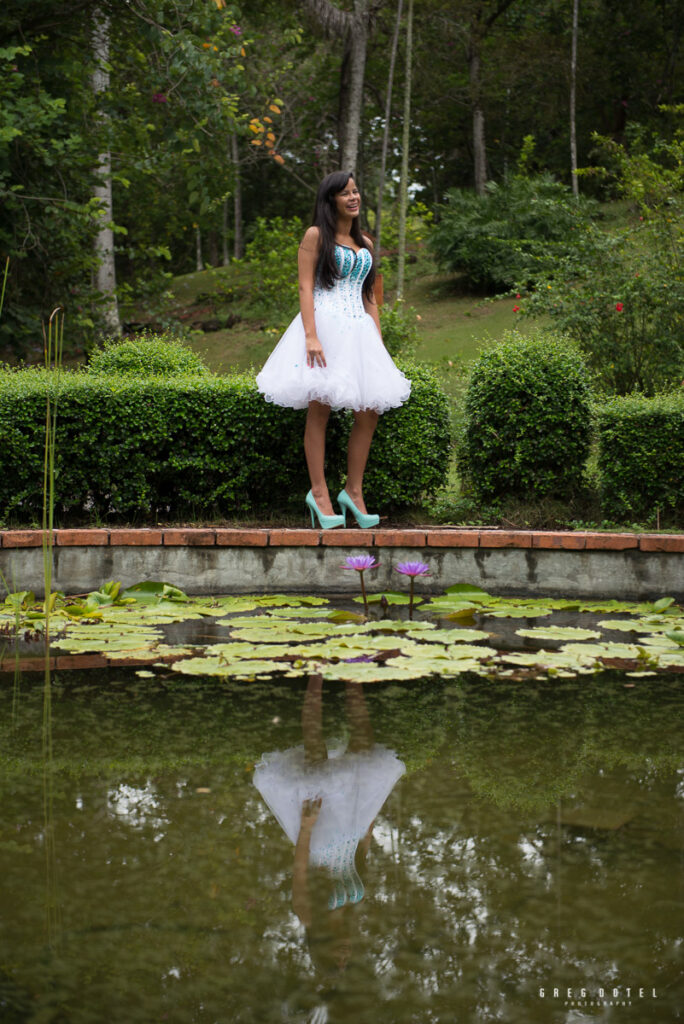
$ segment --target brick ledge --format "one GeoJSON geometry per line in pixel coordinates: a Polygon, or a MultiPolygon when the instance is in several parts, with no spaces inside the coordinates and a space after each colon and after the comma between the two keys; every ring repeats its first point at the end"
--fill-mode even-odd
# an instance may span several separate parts
{"type": "MultiPolygon", "coordinates": [[[[186,546],[255,547],[397,547],[439,549],[467,548],[496,549],[502,548],[580,551],[620,551],[637,549],[644,552],[684,553],[684,534],[630,533],[609,533],[586,531],[555,531],[509,530],[451,527],[364,530],[348,529],[331,530],[268,528],[219,528],[59,529],[54,531],[55,547],[113,547],[117,546],[172,547],[186,546]]],[[[7,530],[0,532],[0,549],[17,549],[42,546],[43,530],[7,530]]]]}

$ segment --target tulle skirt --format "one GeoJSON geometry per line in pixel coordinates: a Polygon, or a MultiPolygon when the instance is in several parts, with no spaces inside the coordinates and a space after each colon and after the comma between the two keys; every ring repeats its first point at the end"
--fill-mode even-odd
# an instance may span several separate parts
{"type": "Polygon", "coordinates": [[[305,336],[301,315],[297,315],[280,340],[256,379],[259,390],[267,400],[281,406],[298,409],[306,408],[310,401],[318,401],[334,409],[373,410],[382,413],[403,404],[410,395],[411,383],[395,365],[385,347],[371,316],[346,317],[327,309],[316,309],[315,316],[317,334],[322,346],[327,366],[307,366],[305,336]]]}
{"type": "Polygon", "coordinates": [[[254,783],[290,841],[295,845],[299,834],[303,802],[309,799],[321,798],[321,809],[311,836],[310,851],[311,861],[320,865],[328,864],[339,855],[340,847],[349,842],[357,842],[364,837],[397,781],[406,770],[394,751],[376,744],[369,752],[347,753],[343,749],[331,750],[327,759],[313,764],[306,763],[303,746],[265,754],[255,768],[254,783]]]}

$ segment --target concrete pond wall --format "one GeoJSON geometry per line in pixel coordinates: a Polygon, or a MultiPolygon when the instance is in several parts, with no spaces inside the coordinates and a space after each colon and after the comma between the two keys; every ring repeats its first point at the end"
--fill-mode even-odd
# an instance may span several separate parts
{"type": "MultiPolygon", "coordinates": [[[[456,583],[471,583],[493,593],[530,596],[594,597],[640,600],[671,596],[684,601],[684,534],[655,534],[428,528],[420,529],[333,530],[295,529],[119,529],[55,530],[51,555],[53,589],[75,594],[91,591],[114,579],[126,586],[148,580],[163,580],[193,595],[256,592],[358,592],[358,574],[341,569],[347,555],[373,554],[381,566],[365,574],[369,591],[407,590],[407,581],[393,570],[402,561],[427,561],[432,575],[417,581],[416,592],[439,592],[456,583]]],[[[40,530],[0,530],[0,597],[9,590],[29,590],[42,597],[44,589],[43,534],[40,530]]]]}

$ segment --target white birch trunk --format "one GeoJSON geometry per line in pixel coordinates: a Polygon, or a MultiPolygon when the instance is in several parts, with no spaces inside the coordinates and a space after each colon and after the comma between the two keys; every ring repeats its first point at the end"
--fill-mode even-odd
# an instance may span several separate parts
{"type": "Polygon", "coordinates": [[[476,193],[483,196],[486,192],[487,170],[485,134],[485,121],[481,101],[480,59],[478,41],[473,39],[469,55],[469,71],[471,95],[473,138],[474,172],[474,182],[476,193]]]}
{"type": "Polygon", "coordinates": [[[204,267],[202,253],[202,244],[200,226],[196,222],[195,227],[196,259],[196,272],[204,271],[204,267]]]}
{"type": "Polygon", "coordinates": [[[381,157],[380,177],[376,213],[375,236],[375,251],[376,267],[379,272],[381,265],[381,239],[382,211],[384,192],[391,117],[394,72],[395,68],[399,32],[403,5],[403,0],[398,0],[396,19],[392,42],[388,76],[387,93],[381,157]]]}
{"type": "MultiPolygon", "coordinates": [[[[94,186],[93,194],[99,205],[101,225],[95,237],[95,249],[98,260],[96,275],[96,287],[103,297],[103,311],[106,328],[109,333],[116,336],[122,334],[116,292],[116,276],[114,246],[111,164],[111,154],[108,148],[98,155],[97,173],[98,183],[94,186]]],[[[95,65],[91,81],[96,107],[99,101],[99,95],[109,88],[109,76],[108,67],[110,18],[99,9],[95,9],[93,17],[93,46],[95,65]]],[[[99,114],[100,125],[105,123],[105,115],[99,114]]]]}
{"type": "Polygon", "coordinates": [[[242,200],[241,169],[240,164],[237,133],[231,132],[231,155],[234,172],[234,193],[233,197],[234,213],[234,259],[241,259],[244,254],[242,200]]]}
{"type": "Polygon", "coordinates": [[[408,202],[409,154],[411,103],[412,40],[413,12],[413,6],[414,0],[409,0],[407,16],[406,41],[406,61],[402,150],[399,220],[399,236],[398,243],[399,249],[397,275],[397,299],[401,300],[403,296],[405,269],[406,243],[406,218],[408,202]]]}
{"type": "Polygon", "coordinates": [[[230,259],[228,249],[228,200],[227,198],[223,200],[222,207],[222,265],[225,267],[229,265],[230,259]]]}
{"type": "Polygon", "coordinates": [[[577,172],[576,114],[576,83],[577,61],[578,19],[579,0],[573,0],[573,14],[571,60],[570,97],[570,146],[572,189],[574,196],[579,196],[579,188],[577,172]]]}

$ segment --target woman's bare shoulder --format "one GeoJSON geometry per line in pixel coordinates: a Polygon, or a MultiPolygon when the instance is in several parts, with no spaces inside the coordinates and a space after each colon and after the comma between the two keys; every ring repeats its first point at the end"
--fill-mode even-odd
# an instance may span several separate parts
{"type": "Polygon", "coordinates": [[[364,233],[362,236],[365,242],[367,248],[373,253],[374,249],[373,241],[372,241],[371,237],[364,233]]]}
{"type": "Polygon", "coordinates": [[[313,251],[317,251],[320,245],[320,230],[318,226],[311,226],[306,231],[300,244],[300,248],[313,251]]]}

